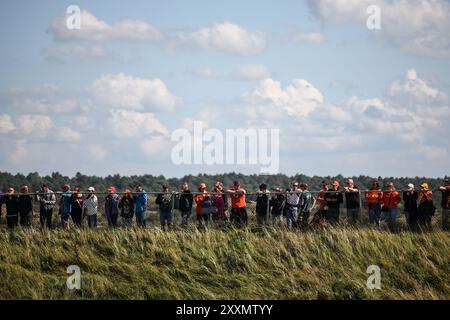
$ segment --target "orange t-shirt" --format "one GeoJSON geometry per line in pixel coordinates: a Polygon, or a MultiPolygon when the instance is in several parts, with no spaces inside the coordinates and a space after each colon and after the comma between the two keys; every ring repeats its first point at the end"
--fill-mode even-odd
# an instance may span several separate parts
{"type": "Polygon", "coordinates": [[[231,194],[231,202],[232,208],[244,208],[246,205],[246,195],[244,194],[231,194]]]}
{"type": "Polygon", "coordinates": [[[387,191],[389,192],[385,192],[383,196],[383,204],[385,205],[389,208],[397,208],[400,202],[401,202],[401,198],[398,192],[396,191],[387,191]]]}
{"type": "Polygon", "coordinates": [[[382,191],[376,190],[371,190],[367,192],[365,196],[366,201],[370,203],[378,203],[382,202],[383,195],[382,191]]]}

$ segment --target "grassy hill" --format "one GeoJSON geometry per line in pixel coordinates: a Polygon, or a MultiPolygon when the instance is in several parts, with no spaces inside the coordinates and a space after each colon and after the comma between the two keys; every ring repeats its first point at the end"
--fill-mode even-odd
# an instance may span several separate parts
{"type": "Polygon", "coordinates": [[[201,232],[194,228],[190,230],[178,230],[165,233],[154,227],[143,230],[130,229],[98,230],[73,229],[68,232],[61,230],[41,231],[37,229],[8,231],[0,228],[0,299],[237,299],[450,299],[450,238],[448,233],[436,230],[424,233],[414,233],[403,231],[395,234],[366,228],[354,229],[347,227],[291,232],[275,227],[261,229],[253,225],[247,229],[213,229],[201,232]],[[69,291],[66,287],[66,267],[74,264],[81,268],[82,290],[69,291]],[[372,291],[366,288],[367,275],[366,268],[374,263],[381,268],[381,289],[372,291]]]}

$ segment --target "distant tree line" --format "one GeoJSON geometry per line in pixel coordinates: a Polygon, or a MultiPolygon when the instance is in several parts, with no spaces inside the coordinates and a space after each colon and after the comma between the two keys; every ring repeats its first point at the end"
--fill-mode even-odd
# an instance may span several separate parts
{"type": "Polygon", "coordinates": [[[50,175],[40,176],[37,172],[33,172],[26,175],[22,174],[13,174],[6,172],[0,172],[0,189],[4,192],[10,186],[16,187],[17,192],[21,185],[28,185],[31,191],[38,191],[44,181],[54,191],[61,191],[64,184],[68,183],[73,187],[78,187],[82,190],[86,190],[89,186],[93,186],[98,192],[105,192],[109,186],[113,186],[117,187],[119,191],[136,186],[138,183],[142,184],[147,191],[160,191],[163,184],[168,184],[171,190],[178,190],[181,182],[185,181],[189,183],[192,190],[196,190],[199,183],[203,182],[206,183],[208,189],[212,189],[212,187],[216,181],[221,181],[225,187],[232,186],[234,180],[239,180],[242,186],[246,188],[249,192],[256,191],[261,183],[266,183],[270,189],[277,187],[281,187],[284,189],[290,186],[292,181],[304,182],[308,184],[310,190],[320,190],[322,180],[332,181],[337,180],[344,184],[346,178],[352,178],[357,186],[362,190],[370,187],[373,180],[378,180],[382,186],[389,182],[393,182],[398,190],[406,189],[408,183],[413,183],[417,188],[422,182],[427,182],[432,190],[436,190],[442,183],[443,177],[438,179],[434,178],[418,177],[411,178],[403,177],[372,177],[363,175],[350,177],[340,175],[334,176],[315,176],[311,177],[302,174],[298,174],[294,176],[288,176],[284,174],[270,175],[259,175],[255,174],[249,175],[231,172],[231,173],[211,175],[207,174],[191,175],[187,175],[181,178],[167,178],[162,175],[157,176],[149,175],[144,175],[122,176],[117,174],[104,177],[84,175],[78,172],[74,177],[64,176],[58,172],[54,172],[50,175]]]}

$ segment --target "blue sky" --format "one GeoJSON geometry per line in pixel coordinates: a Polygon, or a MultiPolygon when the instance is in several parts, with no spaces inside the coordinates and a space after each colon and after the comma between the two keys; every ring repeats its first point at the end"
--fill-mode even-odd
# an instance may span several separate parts
{"type": "Polygon", "coordinates": [[[280,128],[280,172],[286,173],[400,176],[442,176],[448,174],[450,105],[448,96],[450,91],[450,5],[448,1],[334,1],[315,1],[102,1],[1,1],[0,6],[0,71],[0,134],[8,139],[2,139],[1,170],[16,172],[38,171],[43,174],[56,171],[71,175],[78,171],[89,174],[163,174],[170,177],[191,173],[241,171],[245,173],[259,173],[260,167],[252,165],[176,165],[171,162],[171,132],[201,119],[208,128],[280,128]],[[66,8],[74,3],[82,10],[80,32],[64,30],[66,8]],[[370,30],[366,27],[367,7],[374,3],[380,8],[381,30],[370,30]]]}

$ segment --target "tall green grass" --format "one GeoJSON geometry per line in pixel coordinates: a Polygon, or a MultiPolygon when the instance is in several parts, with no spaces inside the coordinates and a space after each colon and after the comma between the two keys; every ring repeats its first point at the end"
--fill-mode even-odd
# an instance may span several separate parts
{"type": "Polygon", "coordinates": [[[260,228],[255,226],[245,229],[214,229],[199,231],[194,229],[163,232],[154,227],[143,230],[136,229],[92,230],[82,229],[41,231],[36,229],[8,231],[3,228],[0,232],[0,299],[6,299],[450,299],[450,238],[448,233],[436,230],[423,233],[400,232],[394,233],[366,228],[356,228],[342,227],[293,232],[277,227],[260,228]],[[70,265],[78,265],[81,269],[81,290],[68,290],[66,286],[66,268],[70,265]],[[374,264],[381,268],[381,290],[369,290],[366,286],[368,266],[374,264]]]}

